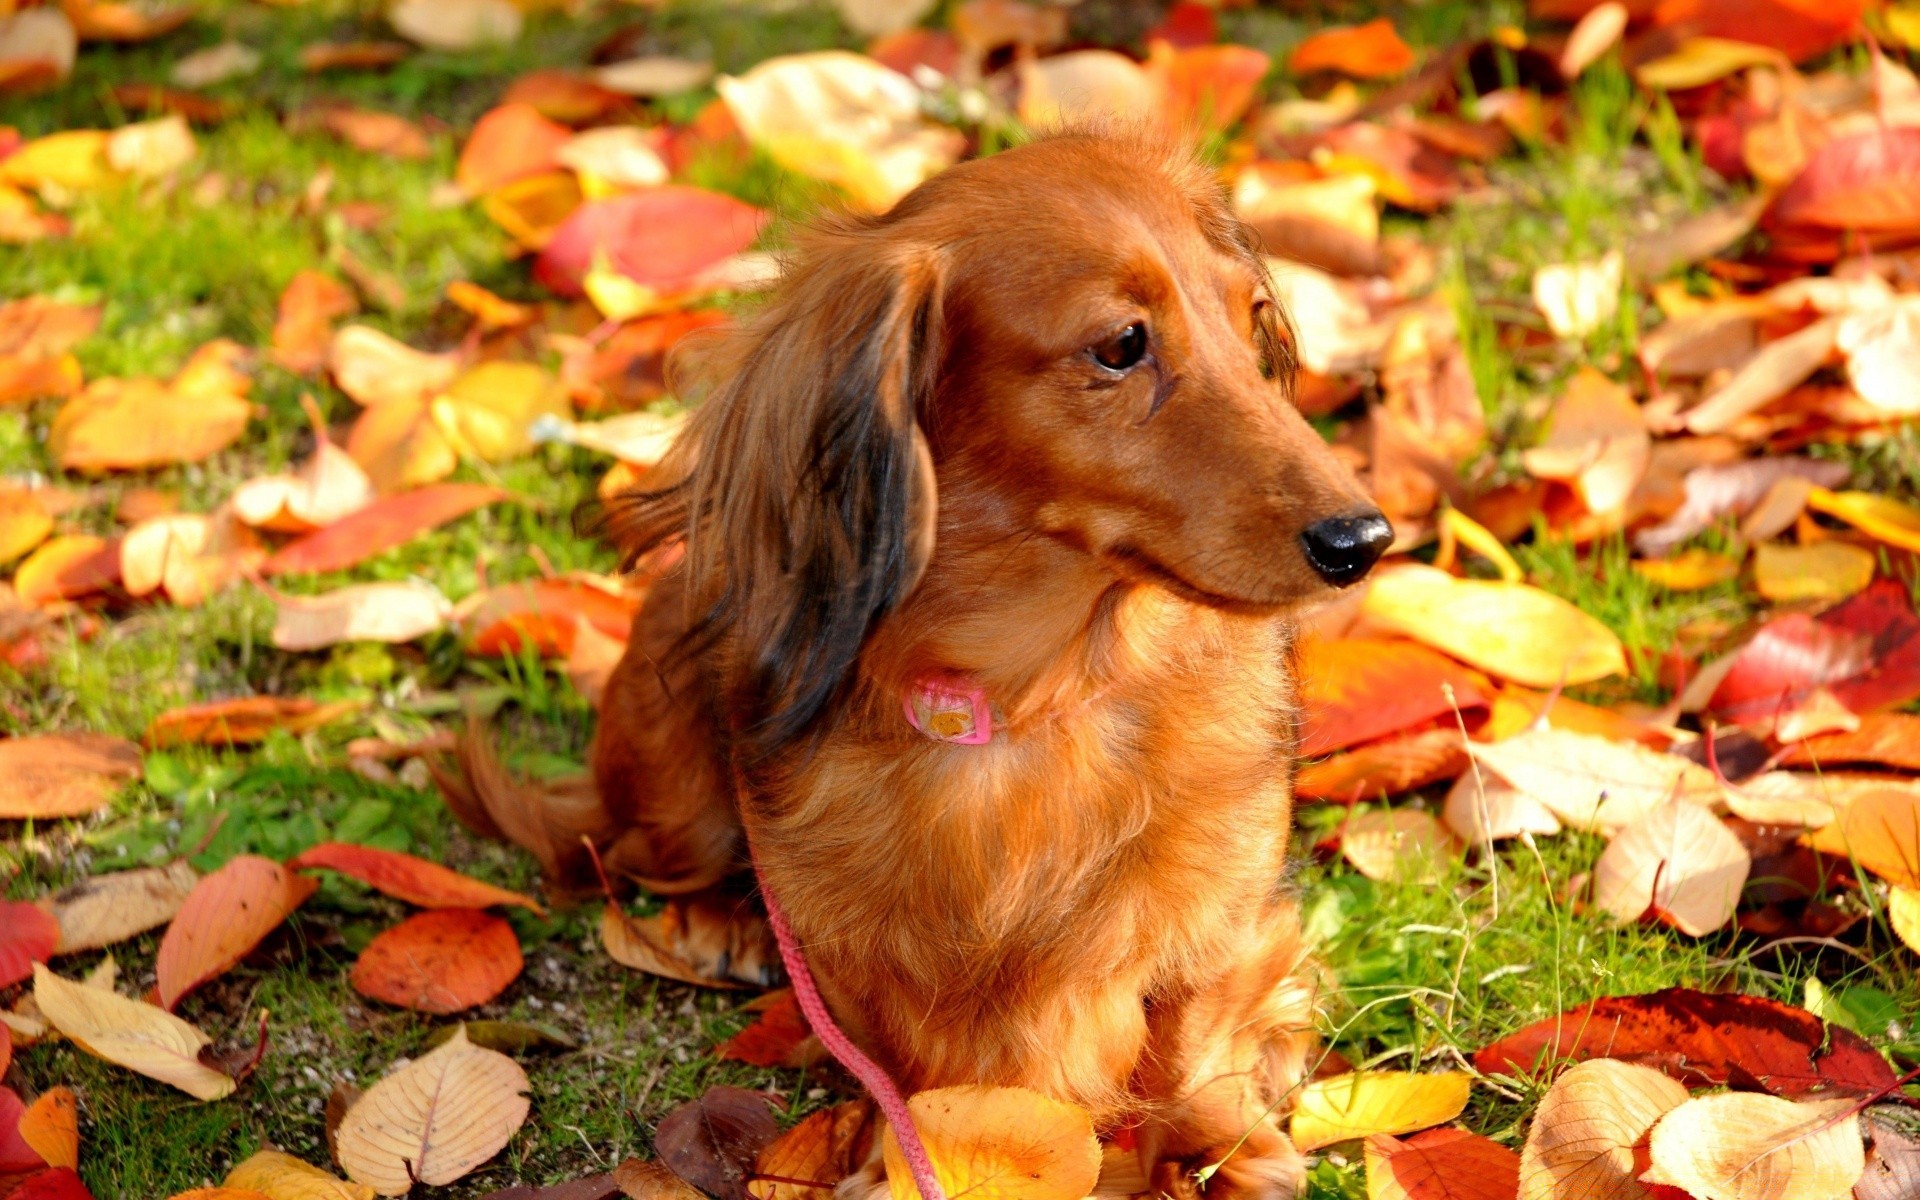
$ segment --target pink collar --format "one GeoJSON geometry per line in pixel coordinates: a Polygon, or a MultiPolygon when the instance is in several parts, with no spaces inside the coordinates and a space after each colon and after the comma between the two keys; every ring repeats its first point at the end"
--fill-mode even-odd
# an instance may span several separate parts
{"type": "Polygon", "coordinates": [[[903,695],[903,708],[910,724],[930,739],[957,745],[979,745],[988,743],[992,736],[991,707],[981,686],[961,676],[927,675],[917,680],[903,695]]]}

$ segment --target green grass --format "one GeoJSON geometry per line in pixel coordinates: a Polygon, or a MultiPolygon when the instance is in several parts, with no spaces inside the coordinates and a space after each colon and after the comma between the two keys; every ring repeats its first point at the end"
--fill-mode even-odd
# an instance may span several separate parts
{"type": "MultiPolygon", "coordinates": [[[[774,14],[712,4],[596,8],[580,20],[540,16],[515,46],[468,55],[419,53],[391,71],[308,76],[296,61],[309,42],[385,36],[374,0],[321,0],[291,8],[212,0],[188,29],[149,45],[86,51],[69,85],[0,112],[26,135],[120,123],[113,84],[162,81],[179,56],[233,36],[263,51],[263,71],[212,90],[243,113],[199,135],[202,153],[174,184],[121,187],[76,198],[72,237],[0,250],[0,296],[40,293],[104,304],[102,330],[78,349],[87,375],[168,375],[210,337],[266,345],[278,296],[292,275],[347,253],[399,283],[400,304],[359,317],[415,346],[447,347],[465,326],[441,299],[447,283],[468,278],[511,298],[541,298],[506,239],[474,205],[435,203],[465,130],[521,71],[580,63],[610,33],[644,21],[644,51],[708,57],[736,72],[776,53],[857,43],[821,5],[774,14]],[[359,153],[322,134],[286,135],[275,113],[334,99],[447,123],[429,159],[414,164],[359,153]],[[301,199],[319,175],[331,174],[330,199],[378,205],[383,218],[370,233],[309,214],[301,199]]],[[[204,869],[244,851],[281,857],[333,838],[417,852],[508,887],[535,886],[531,861],[457,829],[429,791],[348,770],[344,746],[355,736],[419,737],[481,700],[519,763],[546,772],[578,767],[592,727],[592,711],[550,663],[469,659],[454,636],[293,656],[271,648],[269,597],[243,584],[194,609],[133,604],[29,674],[0,665],[0,732],[88,728],[137,738],[156,714],[186,702],[259,692],[366,701],[363,711],[328,728],[243,751],[182,749],[149,756],[146,777],[90,822],[0,830],[5,896],[31,898],[87,875],[188,855],[204,869]]],[[[1404,887],[1368,881],[1337,860],[1308,862],[1300,875],[1306,926],[1338,987],[1325,1014],[1328,1043],[1353,1062],[1390,1067],[1453,1065],[1491,1039],[1590,997],[1674,986],[1731,987],[1800,1002],[1810,973],[1871,1010],[1870,986],[1910,1013],[1920,996],[1877,926],[1861,960],[1836,956],[1757,960],[1737,933],[1692,940],[1657,925],[1615,925],[1583,910],[1566,888],[1599,854],[1597,840],[1572,834],[1457,863],[1441,887],[1404,887]]],[[[355,953],[403,910],[356,885],[334,878],[254,955],[186,1003],[184,1013],[225,1044],[246,1040],[258,1009],[270,1011],[273,1051],[234,1100],[204,1106],[57,1043],[17,1055],[14,1082],[31,1091],[66,1082],[82,1097],[84,1175],[99,1196],[165,1196],[213,1181],[262,1144],[325,1162],[321,1112],[337,1079],[367,1083],[449,1023],[360,1001],[344,981],[355,953]]],[[[1524,336],[1533,269],[1621,245],[1644,220],[1663,220],[1722,199],[1664,105],[1646,102],[1608,62],[1574,89],[1565,147],[1527,146],[1490,167],[1492,187],[1433,219],[1389,218],[1443,255],[1441,278],[1494,439],[1473,473],[1507,479],[1566,376],[1583,361],[1626,379],[1635,335],[1652,315],[1630,294],[1619,321],[1576,348],[1524,336]]],[[[534,1116],[501,1157],[445,1195],[573,1177],[650,1150],[650,1129],[666,1111],[718,1081],[776,1090],[795,1101],[789,1116],[826,1099],[825,1080],[716,1062],[710,1048],[746,1023],[735,997],[694,991],[623,970],[597,949],[590,909],[514,919],[528,971],[480,1016],[548,1022],[579,1048],[527,1056],[534,1116]]],[[[454,599],[542,568],[609,570],[612,553],[573,534],[569,512],[592,491],[601,463],[584,452],[549,446],[523,460],[459,474],[500,483],[525,501],[490,507],[346,572],[275,582],[296,593],[374,579],[428,578],[454,599]]],[[[1531,579],[1606,622],[1630,648],[1634,677],[1581,695],[1604,702],[1662,700],[1652,664],[1691,621],[1745,619],[1753,607],[1737,586],[1668,594],[1631,571],[1618,538],[1582,552],[1541,532],[1515,552],[1531,579]]],[[[177,491],[189,512],[210,510],[241,480],[301,458],[312,445],[298,399],[311,392],[334,423],[350,420],[356,405],[329,385],[261,364],[253,388],[260,415],[238,446],[204,463],[93,482],[100,500],[63,518],[72,529],[111,533],[113,500],[134,485],[177,491]]],[[[831,192],[760,158],[746,168],[697,162],[688,178],[798,217],[831,201],[831,192]]],[[[1396,7],[1403,34],[1430,47],[1524,20],[1522,3],[1396,7]]],[[[55,405],[0,412],[0,473],[59,475],[41,447],[55,405]]],[[[1875,444],[1813,451],[1844,458],[1864,486],[1916,489],[1912,432],[1875,444]]],[[[1222,14],[1226,37],[1282,55],[1320,20],[1264,7],[1222,14]]],[[[1469,1125],[1513,1145],[1537,1088],[1477,1088],[1469,1125]]],[[[1360,1200],[1359,1166],[1334,1154],[1314,1169],[1313,1196],[1360,1200]]],[[[148,988],[157,939],[115,947],[124,991],[148,988]]],[[[1301,812],[1303,848],[1344,814],[1312,807],[1301,812]]],[[[71,976],[98,961],[86,956],[55,964],[71,976]]],[[[668,106],[684,119],[701,96],[668,106]]],[[[989,149],[1011,135],[980,130],[989,149]]]]}

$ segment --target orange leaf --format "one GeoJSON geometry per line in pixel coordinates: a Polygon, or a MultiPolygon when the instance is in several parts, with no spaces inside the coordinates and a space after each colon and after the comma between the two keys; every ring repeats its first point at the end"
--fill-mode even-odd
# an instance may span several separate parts
{"type": "Polygon", "coordinates": [[[77,1101],[74,1093],[67,1087],[54,1087],[43,1093],[22,1113],[18,1128],[19,1136],[40,1155],[49,1166],[77,1169],[79,1144],[77,1101]]]}
{"type": "Polygon", "coordinates": [[[571,130],[547,117],[527,103],[504,103],[479,118],[461,153],[454,178],[469,195],[480,196],[510,182],[557,168],[556,151],[574,135],[571,130]]]}
{"type": "Polygon", "coordinates": [[[1303,40],[1288,57],[1288,68],[1297,76],[1323,70],[1332,70],[1365,79],[1389,78],[1405,72],[1414,62],[1414,53],[1398,35],[1389,19],[1382,17],[1363,25],[1326,29],[1303,40]]]}
{"type": "Polygon", "coordinates": [[[432,154],[432,144],[425,130],[414,122],[397,114],[337,105],[330,105],[290,119],[290,127],[297,128],[309,124],[318,126],[349,145],[364,152],[411,160],[425,159],[432,154]]]}
{"type": "Polygon", "coordinates": [[[1378,1134],[1365,1140],[1365,1157],[1370,1200],[1512,1200],[1520,1191],[1520,1159],[1515,1152],[1489,1139],[1455,1127],[1427,1130],[1404,1139],[1378,1134]]]}
{"type": "Polygon", "coordinates": [[[326,364],[333,336],[332,321],[355,313],[358,307],[354,294],[343,284],[322,272],[308,268],[298,273],[282,293],[272,334],[272,358],[280,366],[297,374],[312,374],[326,364]]]}
{"type": "Polygon", "coordinates": [[[250,380],[239,368],[247,352],[231,341],[217,340],[199,348],[172,380],[102,378],[63,405],[54,418],[46,446],[63,468],[90,473],[202,461],[238,440],[251,417],[250,380]]]}
{"type": "Polygon", "coordinates": [[[754,1200],[831,1200],[834,1188],[864,1157],[863,1135],[869,1132],[873,1110],[870,1100],[853,1100],[815,1112],[763,1148],[754,1166],[754,1173],[746,1182],[747,1195],[754,1200]]]}
{"type": "Polygon", "coordinates": [[[441,483],[378,500],[340,520],[288,544],[266,560],[261,569],[266,574],[332,571],[355,565],[481,507],[509,498],[510,493],[498,488],[475,484],[441,483]]]}
{"type": "Polygon", "coordinates": [[[62,354],[56,357],[42,358],[36,357],[0,356],[0,405],[20,405],[44,398],[62,398],[70,396],[81,390],[83,378],[79,362],[70,354],[62,354]]]}
{"type": "Polygon", "coordinates": [[[230,968],[284,921],[317,888],[314,882],[292,873],[279,863],[255,855],[240,855],[199,881],[162,937],[156,964],[158,994],[163,1007],[171,1011],[183,996],[230,968]]]}
{"type": "Polygon", "coordinates": [[[1268,55],[1250,47],[1230,44],[1210,45],[1177,51],[1167,42],[1156,42],[1151,46],[1148,69],[1159,81],[1166,99],[1165,119],[1180,130],[1224,131],[1240,120],[1255,101],[1258,87],[1272,64],[1268,55]]]}
{"type": "Polygon", "coordinates": [[[0,304],[0,356],[24,358],[52,358],[63,354],[96,332],[101,318],[101,307],[69,304],[39,296],[30,296],[0,304]]]}
{"type": "Polygon", "coordinates": [[[501,993],[523,970],[523,958],[517,938],[508,922],[476,909],[443,909],[420,913],[375,937],[354,965],[350,981],[357,992],[372,999],[421,1012],[448,1014],[486,1003],[501,993]]]}
{"type": "Polygon", "coordinates": [[[1847,732],[1823,734],[1795,743],[1786,749],[1781,765],[1829,768],[1839,764],[1869,764],[1909,771],[1920,771],[1920,714],[1881,711],[1862,715],[1859,729],[1847,732]]]}
{"type": "Polygon", "coordinates": [[[300,51],[299,60],[304,71],[314,73],[337,69],[372,69],[395,65],[413,53],[413,46],[397,41],[355,41],[351,42],[321,42],[309,44],[300,51]]]}
{"type": "Polygon", "coordinates": [[[530,643],[541,655],[570,656],[575,642],[576,622],[584,620],[605,637],[627,640],[638,601],[589,578],[563,577],[505,585],[489,590],[468,609],[461,624],[469,631],[469,651],[481,655],[513,655],[530,643]]]}
{"type": "Polygon", "coordinates": [[[1320,799],[1346,803],[1399,793],[1457,776],[1466,769],[1469,760],[1459,730],[1448,725],[1402,734],[1368,743],[1324,761],[1302,767],[1295,784],[1296,795],[1304,799],[1320,799]]]}
{"type": "Polygon", "coordinates": [[[1674,30],[1692,37],[1714,37],[1766,46],[1784,53],[1795,62],[1803,62],[1850,41],[1867,6],[1866,0],[1662,0],[1652,14],[1655,27],[1674,30]]]}
{"type": "Polygon", "coordinates": [[[90,535],[62,535],[42,543],[16,570],[13,585],[17,598],[26,607],[40,607],[55,601],[72,599],[96,593],[118,582],[120,577],[119,541],[110,542],[90,535]]]}
{"type": "Polygon", "coordinates": [[[232,745],[260,742],[279,729],[298,734],[322,726],[363,707],[360,701],[339,701],[322,704],[309,699],[268,696],[248,696],[169,709],[152,719],[143,739],[151,749],[189,744],[232,745]]]}
{"type": "Polygon", "coordinates": [[[195,7],[187,3],[166,8],[159,5],[110,2],[99,0],[64,0],[62,7],[81,38],[88,41],[143,42],[162,36],[184,26],[194,15],[195,7]]]}
{"type": "Polygon", "coordinates": [[[1298,673],[1304,724],[1299,755],[1313,757],[1424,725],[1459,708],[1470,723],[1483,714],[1489,703],[1483,679],[1438,652],[1406,639],[1354,637],[1337,639],[1307,638],[1300,643],[1298,673]]]}
{"type": "Polygon", "coordinates": [[[0,740],[0,819],[48,819],[83,816],[104,807],[120,789],[124,781],[140,777],[143,765],[138,748],[126,740],[92,732],[39,734],[0,740]]]}
{"type": "Polygon", "coordinates": [[[1911,232],[1920,228],[1920,127],[1892,126],[1829,141],[1812,154],[1803,170],[1777,197],[1768,216],[1768,224],[1810,226],[1825,229],[1876,232],[1911,232]]]}
{"type": "Polygon", "coordinates": [[[765,1067],[797,1065],[790,1060],[812,1034],[791,989],[785,989],[768,999],[756,1020],[720,1046],[715,1054],[719,1059],[738,1061],[765,1067]]]}
{"type": "Polygon", "coordinates": [[[423,908],[483,908],[497,904],[523,907],[540,914],[545,910],[528,896],[491,885],[412,855],[365,846],[329,842],[312,847],[287,862],[295,870],[327,869],[343,873],[395,898],[423,908]]]}

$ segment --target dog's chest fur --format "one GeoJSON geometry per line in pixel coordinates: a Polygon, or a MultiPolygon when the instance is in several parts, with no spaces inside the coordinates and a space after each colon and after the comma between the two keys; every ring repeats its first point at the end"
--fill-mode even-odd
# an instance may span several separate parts
{"type": "Polygon", "coordinates": [[[984,747],[937,745],[887,722],[899,702],[873,704],[835,730],[781,786],[778,810],[747,813],[755,843],[775,891],[808,898],[794,916],[816,974],[912,1087],[986,1081],[1042,1086],[1112,1112],[1146,1036],[1145,1005],[1203,985],[1227,966],[1230,945],[1276,903],[1288,831],[1293,699],[1286,628],[1183,606],[1134,623],[1102,648],[1094,685],[1077,701],[1018,712],[984,747]]]}

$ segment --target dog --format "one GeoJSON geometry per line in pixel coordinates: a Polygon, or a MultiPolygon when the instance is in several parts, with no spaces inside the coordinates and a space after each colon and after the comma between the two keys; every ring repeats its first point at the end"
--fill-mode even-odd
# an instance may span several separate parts
{"type": "MultiPolygon", "coordinates": [[[[603,528],[631,560],[684,543],[684,559],[652,587],[608,686],[592,755],[593,785],[526,804],[481,760],[452,785],[463,820],[532,848],[556,876],[579,875],[584,834],[616,874],[722,914],[751,891],[748,841],[839,1024],[909,1092],[960,1083],[1021,1086],[1086,1107],[1102,1131],[1130,1130],[1151,1186],[1175,1195],[1287,1197],[1299,1188],[1303,1163],[1276,1119],[1306,1069],[1314,991],[1285,878],[1296,729],[1291,618],[1368,573],[1393,531],[1291,402],[1292,340],[1253,240],[1190,150],[1147,133],[1059,132],[934,176],[881,216],[834,216],[801,233],[773,298],[694,365],[703,403],[645,489],[609,503],[603,528]]],[[[773,962],[750,922],[709,970],[754,978],[773,962]]],[[[855,1195],[881,1181],[877,1158],[841,1190],[855,1195]]]]}

